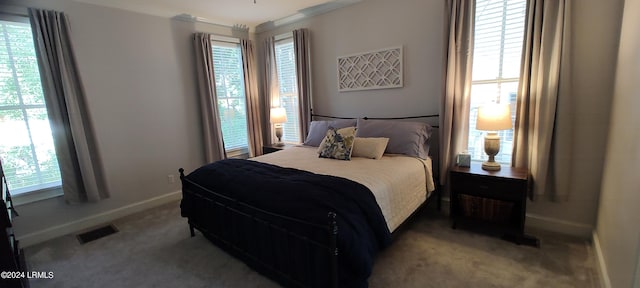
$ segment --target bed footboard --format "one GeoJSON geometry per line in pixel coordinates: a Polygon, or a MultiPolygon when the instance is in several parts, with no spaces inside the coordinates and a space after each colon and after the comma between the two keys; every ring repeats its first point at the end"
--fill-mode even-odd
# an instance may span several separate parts
{"type": "Polygon", "coordinates": [[[243,261],[257,271],[287,287],[338,287],[338,262],[336,213],[327,211],[327,225],[320,225],[266,211],[203,187],[191,181],[184,176],[184,169],[179,169],[182,186],[183,199],[181,204],[183,217],[188,217],[191,236],[195,235],[194,229],[199,230],[204,236],[229,253],[243,261]]]}

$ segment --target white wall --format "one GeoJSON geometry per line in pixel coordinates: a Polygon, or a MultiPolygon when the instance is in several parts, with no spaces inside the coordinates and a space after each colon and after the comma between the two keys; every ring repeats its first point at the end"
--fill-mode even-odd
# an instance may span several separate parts
{"type": "Polygon", "coordinates": [[[369,0],[363,2],[282,27],[275,30],[260,33],[257,37],[259,45],[268,37],[301,28],[309,28],[311,36],[313,108],[315,113],[334,116],[353,117],[367,116],[372,117],[393,117],[438,114],[443,81],[444,38],[444,1],[403,0],[397,1],[369,0]],[[400,88],[351,92],[337,92],[337,57],[362,52],[402,45],[404,50],[404,87],[400,88]]]}
{"type": "Polygon", "coordinates": [[[640,116],[638,112],[640,105],[640,0],[626,0],[625,4],[617,66],[615,88],[613,95],[613,106],[604,173],[598,215],[596,230],[604,262],[610,281],[610,287],[640,287],[639,263],[640,259],[640,210],[638,206],[640,202],[640,179],[639,175],[640,167],[640,116]]]}
{"type": "Polygon", "coordinates": [[[168,184],[167,174],[177,175],[177,168],[184,167],[188,172],[204,163],[198,102],[196,95],[196,83],[191,34],[198,29],[230,35],[230,30],[223,31],[218,26],[204,27],[190,23],[76,2],[61,1],[16,1],[10,4],[38,7],[63,11],[69,16],[78,65],[86,90],[89,109],[93,120],[111,197],[97,203],[67,205],[60,197],[16,207],[21,216],[16,218],[15,227],[18,238],[29,243],[86,225],[96,224],[104,215],[121,216],[133,207],[149,207],[138,204],[151,202],[157,203],[168,197],[176,200],[180,195],[173,192],[181,190],[178,178],[174,184],[168,184]]]}

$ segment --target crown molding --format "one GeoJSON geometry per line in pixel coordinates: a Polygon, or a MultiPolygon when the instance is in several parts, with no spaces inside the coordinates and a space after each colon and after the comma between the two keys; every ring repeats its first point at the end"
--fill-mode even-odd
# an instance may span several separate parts
{"type": "Polygon", "coordinates": [[[362,0],[337,0],[325,3],[299,10],[297,13],[278,19],[266,22],[260,24],[255,27],[255,33],[260,33],[272,30],[285,25],[297,22],[301,20],[329,12],[364,1],[362,0]]]}
{"type": "Polygon", "coordinates": [[[200,17],[185,13],[172,17],[172,19],[186,22],[195,23],[203,23],[218,26],[225,28],[233,29],[234,27],[233,25],[229,25],[221,24],[217,23],[212,20],[202,17],[200,17]]]}
{"type": "MultiPolygon", "coordinates": [[[[308,18],[326,13],[364,1],[365,0],[335,0],[333,1],[313,6],[299,10],[297,13],[274,20],[262,23],[255,27],[255,33],[260,33],[272,30],[282,26],[297,22],[308,18]]],[[[244,31],[249,32],[251,28],[244,25],[230,25],[217,23],[213,20],[202,17],[195,16],[190,14],[182,13],[171,18],[175,20],[196,23],[204,23],[230,29],[244,30],[244,31]]]]}

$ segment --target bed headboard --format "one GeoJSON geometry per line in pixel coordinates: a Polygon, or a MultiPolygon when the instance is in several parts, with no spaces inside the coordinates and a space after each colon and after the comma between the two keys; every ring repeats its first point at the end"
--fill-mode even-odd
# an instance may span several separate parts
{"type": "Polygon", "coordinates": [[[387,120],[410,121],[414,121],[423,122],[429,124],[433,129],[431,137],[429,139],[429,153],[432,160],[434,179],[438,182],[440,170],[440,154],[439,143],[440,139],[439,126],[439,115],[437,114],[415,116],[395,117],[346,117],[330,116],[312,113],[311,116],[312,120],[342,119],[354,119],[361,118],[367,120],[387,120]]]}

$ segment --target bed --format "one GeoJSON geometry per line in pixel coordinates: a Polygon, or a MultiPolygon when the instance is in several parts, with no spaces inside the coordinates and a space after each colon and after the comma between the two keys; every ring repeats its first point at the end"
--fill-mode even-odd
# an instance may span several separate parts
{"type": "MultiPolygon", "coordinates": [[[[376,253],[391,243],[392,235],[413,214],[430,200],[435,191],[432,162],[430,157],[416,157],[386,152],[376,159],[353,157],[347,161],[318,157],[319,148],[310,143],[246,160],[228,159],[205,165],[186,176],[180,168],[183,191],[181,206],[182,216],[187,217],[192,237],[196,228],[215,244],[243,261],[257,271],[288,287],[366,287],[376,253]]],[[[359,120],[355,126],[366,128],[359,120]]],[[[312,141],[312,131],[307,138],[312,141]]]]}

